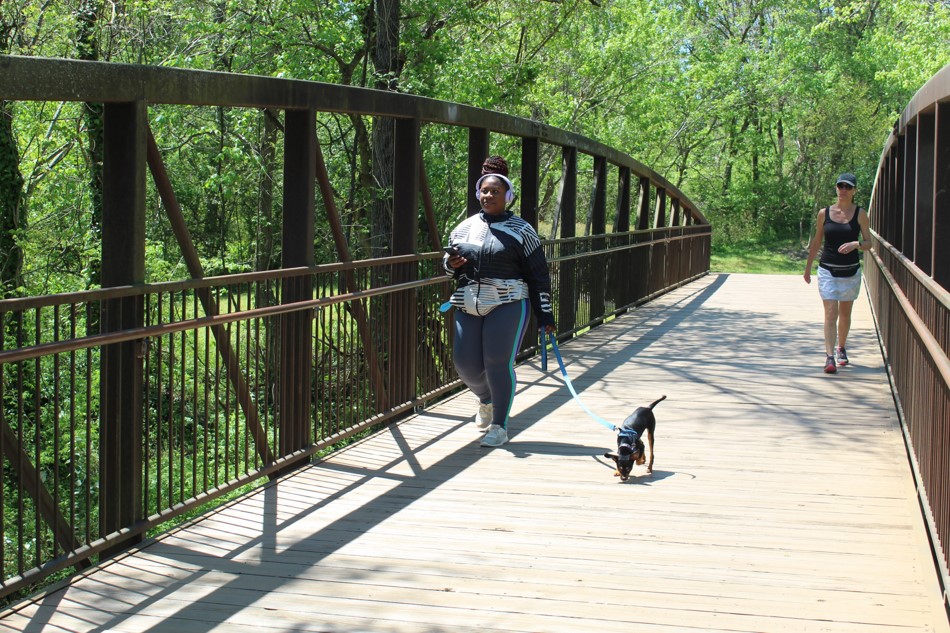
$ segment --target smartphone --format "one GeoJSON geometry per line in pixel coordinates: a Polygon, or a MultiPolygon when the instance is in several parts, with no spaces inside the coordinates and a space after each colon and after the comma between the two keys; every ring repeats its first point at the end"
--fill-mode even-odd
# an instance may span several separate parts
{"type": "Polygon", "coordinates": [[[459,255],[459,251],[457,247],[453,246],[445,246],[442,250],[451,257],[459,255]]]}

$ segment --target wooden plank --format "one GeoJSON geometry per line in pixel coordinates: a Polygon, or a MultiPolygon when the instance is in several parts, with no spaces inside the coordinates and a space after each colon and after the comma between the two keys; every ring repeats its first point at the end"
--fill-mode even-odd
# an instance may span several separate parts
{"type": "Polygon", "coordinates": [[[460,394],[422,413],[105,564],[62,587],[0,613],[1,630],[136,631],[149,630],[208,631],[601,631],[950,632],[867,302],[859,299],[848,345],[853,364],[832,377],[822,374],[821,307],[816,290],[795,277],[718,275],[695,282],[561,347],[571,377],[589,408],[618,423],[634,408],[666,393],[668,399],[657,406],[656,470],[619,484],[604,454],[614,435],[588,419],[567,393],[554,366],[544,375],[535,360],[518,367],[519,387],[510,428],[511,443],[500,449],[481,449],[471,420],[476,404],[470,394],[460,394]]]}

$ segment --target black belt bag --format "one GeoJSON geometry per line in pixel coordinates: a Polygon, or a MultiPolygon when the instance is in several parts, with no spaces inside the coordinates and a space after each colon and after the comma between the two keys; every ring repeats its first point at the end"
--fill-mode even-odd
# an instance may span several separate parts
{"type": "Polygon", "coordinates": [[[832,275],[832,276],[837,278],[854,276],[858,271],[860,267],[860,264],[846,265],[835,265],[820,263],[819,266],[829,271],[832,275]]]}

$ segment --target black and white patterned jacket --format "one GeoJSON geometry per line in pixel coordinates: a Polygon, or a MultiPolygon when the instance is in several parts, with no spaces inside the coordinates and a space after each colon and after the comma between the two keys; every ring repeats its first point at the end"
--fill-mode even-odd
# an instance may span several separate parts
{"type": "Polygon", "coordinates": [[[496,216],[481,212],[464,220],[450,234],[449,245],[457,247],[460,254],[469,261],[455,271],[447,265],[447,255],[442,263],[448,275],[458,280],[458,287],[449,302],[457,308],[471,314],[486,313],[495,305],[529,298],[539,326],[555,325],[551,301],[551,283],[547,264],[538,234],[529,223],[509,212],[496,216]],[[484,307],[485,311],[472,311],[471,301],[466,309],[465,286],[476,285],[469,293],[476,292],[479,298],[478,304],[484,307]]]}

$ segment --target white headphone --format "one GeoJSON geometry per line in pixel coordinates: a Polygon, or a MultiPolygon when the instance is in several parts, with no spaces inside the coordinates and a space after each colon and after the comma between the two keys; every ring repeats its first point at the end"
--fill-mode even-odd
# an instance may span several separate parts
{"type": "Polygon", "coordinates": [[[480,195],[480,186],[483,180],[489,177],[495,177],[505,182],[509,186],[505,193],[505,204],[511,204],[515,198],[515,191],[512,182],[506,177],[500,174],[490,173],[483,175],[477,180],[475,190],[476,199],[480,200],[479,193],[480,195]]]}

